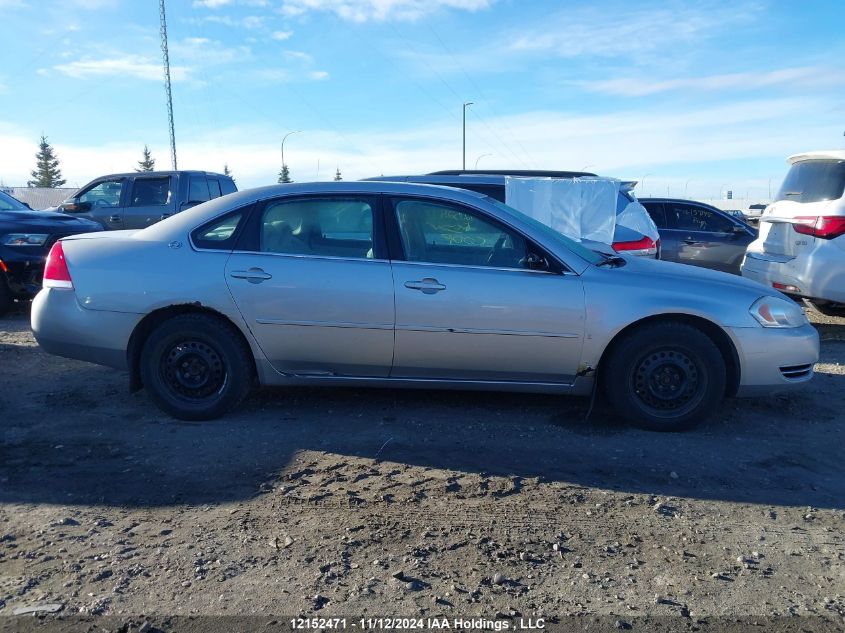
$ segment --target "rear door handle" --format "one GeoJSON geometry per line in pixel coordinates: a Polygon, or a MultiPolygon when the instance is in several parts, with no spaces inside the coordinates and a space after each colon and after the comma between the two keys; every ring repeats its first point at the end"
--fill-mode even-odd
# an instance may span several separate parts
{"type": "Polygon", "coordinates": [[[121,216],[117,215],[113,215],[108,218],[108,219],[111,223],[112,222],[116,223],[121,221],[121,216]]]}
{"type": "Polygon", "coordinates": [[[249,282],[254,284],[261,283],[262,281],[271,279],[272,275],[264,271],[260,268],[251,268],[248,270],[237,270],[230,272],[230,277],[238,279],[245,279],[249,282]]]}
{"type": "Polygon", "coordinates": [[[403,284],[407,289],[419,290],[426,294],[433,294],[446,289],[446,286],[440,283],[435,278],[424,278],[423,280],[415,281],[407,281],[403,284]]]}

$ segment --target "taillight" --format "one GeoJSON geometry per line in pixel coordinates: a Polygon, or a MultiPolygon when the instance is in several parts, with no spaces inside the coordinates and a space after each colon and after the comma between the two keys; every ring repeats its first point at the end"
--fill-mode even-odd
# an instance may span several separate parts
{"type": "Polygon", "coordinates": [[[845,234],[845,216],[804,216],[795,218],[796,222],[792,224],[794,230],[798,233],[812,236],[824,239],[833,239],[845,234]]]}
{"type": "Polygon", "coordinates": [[[657,255],[658,243],[645,235],[642,239],[634,241],[615,242],[611,245],[616,252],[627,252],[638,255],[657,255]]]}
{"type": "Polygon", "coordinates": [[[4,260],[0,260],[0,271],[5,272],[3,273],[8,273],[8,269],[7,265],[2,261],[4,260]]]}
{"type": "Polygon", "coordinates": [[[62,242],[58,241],[52,247],[48,255],[44,271],[43,286],[47,288],[66,288],[73,289],[73,284],[63,251],[62,242]]]}

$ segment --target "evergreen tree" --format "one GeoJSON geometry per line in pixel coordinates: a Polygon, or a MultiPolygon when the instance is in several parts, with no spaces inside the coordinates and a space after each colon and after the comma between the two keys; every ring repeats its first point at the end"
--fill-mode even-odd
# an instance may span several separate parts
{"type": "Polygon", "coordinates": [[[142,160],[138,162],[138,168],[134,171],[139,172],[151,172],[155,170],[155,164],[156,160],[151,157],[151,153],[149,149],[145,143],[145,145],[142,153],[143,155],[142,160]]]}
{"type": "Polygon", "coordinates": [[[283,165],[278,177],[278,183],[291,183],[292,179],[290,178],[290,174],[289,169],[287,165],[283,165]]]}
{"type": "Polygon", "coordinates": [[[47,140],[46,136],[42,135],[39,144],[39,150],[36,155],[37,163],[36,169],[31,172],[33,179],[27,182],[27,186],[32,187],[61,187],[67,182],[61,178],[61,172],[59,168],[59,161],[55,154],[54,150],[47,140]]]}
{"type": "Polygon", "coordinates": [[[340,181],[343,179],[339,167],[338,167],[335,174],[334,181],[340,181]]]}
{"type": "Polygon", "coordinates": [[[228,166],[228,164],[224,164],[223,174],[226,176],[230,177],[234,181],[235,181],[234,176],[233,178],[232,173],[228,166]]]}

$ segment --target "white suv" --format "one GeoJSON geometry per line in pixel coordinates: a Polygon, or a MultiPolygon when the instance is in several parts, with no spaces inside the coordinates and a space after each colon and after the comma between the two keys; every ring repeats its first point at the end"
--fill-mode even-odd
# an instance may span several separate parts
{"type": "Polygon", "coordinates": [[[791,166],[775,201],[767,207],[761,218],[758,239],[749,245],[742,266],[742,275],[778,289],[787,294],[803,298],[821,313],[832,316],[845,316],[845,195],[845,150],[809,152],[792,156],[788,159],[791,166]]]}

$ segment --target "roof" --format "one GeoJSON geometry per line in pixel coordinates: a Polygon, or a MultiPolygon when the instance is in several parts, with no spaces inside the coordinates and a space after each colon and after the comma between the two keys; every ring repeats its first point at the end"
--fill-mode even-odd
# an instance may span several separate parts
{"type": "Polygon", "coordinates": [[[198,170],[165,170],[163,171],[144,171],[140,172],[136,171],[130,172],[103,175],[92,180],[101,180],[107,178],[123,178],[139,176],[171,176],[181,174],[200,174],[208,176],[213,176],[230,178],[221,173],[198,170]]]}
{"type": "Polygon", "coordinates": [[[800,162],[810,160],[845,160],[845,150],[818,150],[791,155],[787,160],[790,165],[800,162]]]}
{"type": "Polygon", "coordinates": [[[428,173],[427,175],[436,176],[489,175],[523,177],[538,177],[561,178],[592,177],[597,176],[594,173],[579,171],[527,170],[445,170],[428,173]]]}

